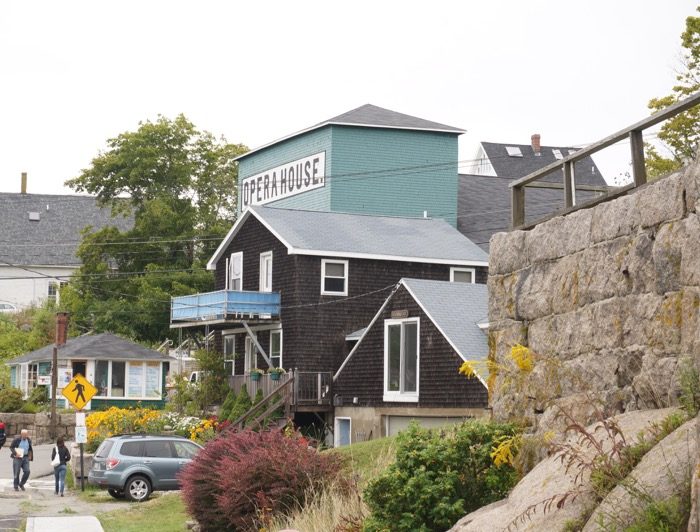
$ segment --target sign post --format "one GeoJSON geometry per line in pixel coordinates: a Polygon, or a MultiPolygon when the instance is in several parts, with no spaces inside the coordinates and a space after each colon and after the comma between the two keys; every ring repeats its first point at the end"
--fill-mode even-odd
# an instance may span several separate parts
{"type": "Polygon", "coordinates": [[[80,374],[76,374],[72,379],[68,385],[63,388],[62,393],[63,397],[73,405],[77,409],[76,416],[75,441],[80,445],[80,461],[81,491],[84,491],[84,445],[87,441],[87,431],[85,423],[85,414],[82,410],[97,392],[96,388],[80,374]]]}

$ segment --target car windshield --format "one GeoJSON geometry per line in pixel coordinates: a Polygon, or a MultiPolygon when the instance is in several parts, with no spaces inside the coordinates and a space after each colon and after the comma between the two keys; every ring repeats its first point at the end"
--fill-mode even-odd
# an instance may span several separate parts
{"type": "Polygon", "coordinates": [[[96,458],[104,458],[108,456],[111,449],[114,443],[112,440],[104,440],[98,449],[95,455],[96,458]]]}

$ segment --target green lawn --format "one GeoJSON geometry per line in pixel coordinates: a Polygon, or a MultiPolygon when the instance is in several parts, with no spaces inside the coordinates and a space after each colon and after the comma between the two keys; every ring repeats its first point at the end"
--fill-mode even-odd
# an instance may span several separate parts
{"type": "Polygon", "coordinates": [[[121,509],[96,515],[106,532],[139,532],[156,529],[160,532],[183,532],[186,528],[185,523],[189,519],[179,493],[156,494],[148,501],[141,503],[128,503],[128,512],[121,509]]]}
{"type": "Polygon", "coordinates": [[[393,461],[395,454],[395,438],[388,437],[357,443],[331,450],[330,452],[336,452],[349,458],[353,472],[359,475],[362,480],[367,480],[375,475],[382,470],[393,461]]]}

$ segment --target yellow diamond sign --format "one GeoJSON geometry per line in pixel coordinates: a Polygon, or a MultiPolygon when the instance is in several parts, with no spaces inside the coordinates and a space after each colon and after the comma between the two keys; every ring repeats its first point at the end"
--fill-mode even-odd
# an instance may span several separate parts
{"type": "Polygon", "coordinates": [[[98,391],[87,379],[80,374],[76,374],[68,384],[62,389],[62,395],[78,410],[82,410],[90,400],[98,391]]]}

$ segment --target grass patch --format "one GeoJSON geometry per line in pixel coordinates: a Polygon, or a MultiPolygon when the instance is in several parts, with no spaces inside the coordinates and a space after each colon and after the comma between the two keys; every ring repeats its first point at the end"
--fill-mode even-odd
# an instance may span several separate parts
{"type": "Polygon", "coordinates": [[[179,493],[172,493],[157,496],[143,503],[129,503],[129,509],[126,513],[123,509],[97,514],[98,519],[106,532],[142,532],[146,530],[152,530],[155,523],[159,532],[182,532],[185,528],[185,523],[189,518],[179,493]]]}
{"type": "Polygon", "coordinates": [[[291,509],[288,515],[276,516],[267,528],[272,531],[290,529],[308,532],[326,532],[332,530],[361,530],[363,522],[369,512],[362,499],[362,490],[368,481],[384,470],[395,458],[395,439],[391,437],[362,442],[329,450],[325,452],[337,453],[347,458],[349,473],[353,481],[349,487],[344,485],[331,485],[320,491],[307,493],[304,502],[300,508],[291,509]]]}
{"type": "Polygon", "coordinates": [[[23,500],[25,501],[20,502],[19,507],[20,513],[25,514],[25,515],[42,509],[44,508],[44,506],[36,503],[34,503],[28,500],[23,500]]]}
{"type": "Polygon", "coordinates": [[[395,454],[395,437],[386,437],[341,447],[328,451],[338,453],[348,458],[353,472],[363,481],[368,480],[380,471],[387,467],[394,460],[395,454]]]}
{"type": "Polygon", "coordinates": [[[64,509],[60,510],[59,513],[64,514],[76,514],[77,512],[71,508],[69,507],[64,507],[64,509]]]}

